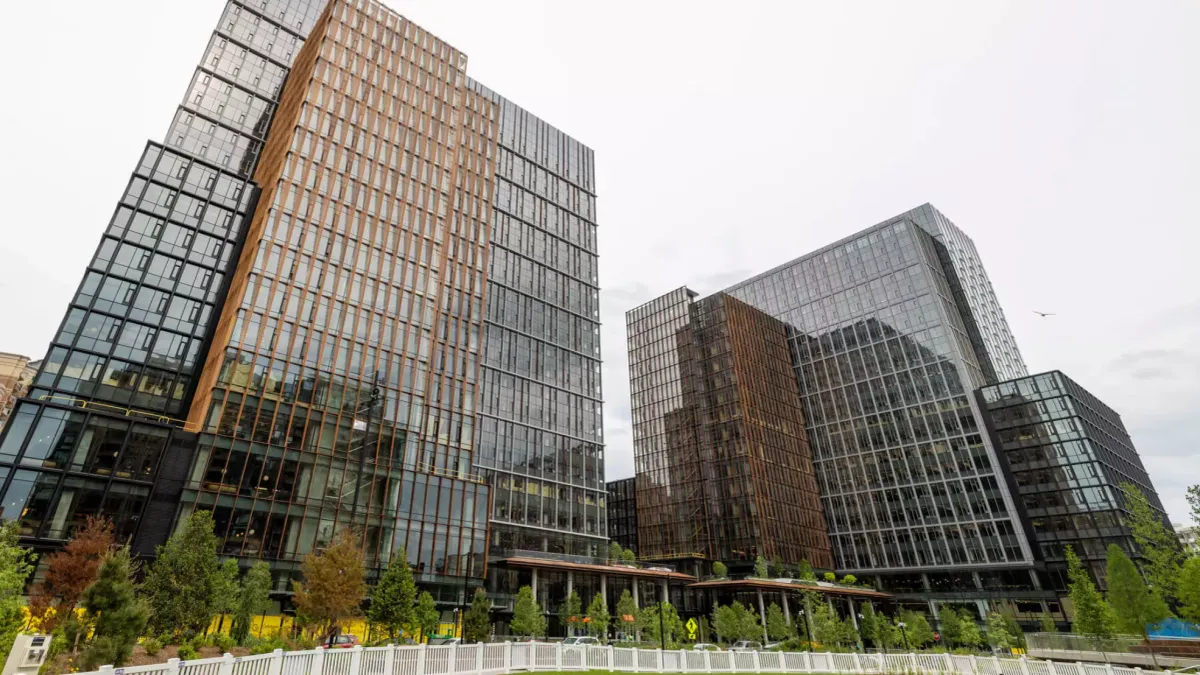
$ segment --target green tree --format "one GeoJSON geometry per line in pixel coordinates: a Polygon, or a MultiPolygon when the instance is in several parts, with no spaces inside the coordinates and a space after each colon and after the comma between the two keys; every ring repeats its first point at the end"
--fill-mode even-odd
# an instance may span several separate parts
{"type": "Polygon", "coordinates": [[[762,639],[763,635],[763,628],[761,624],[760,617],[758,613],[738,603],[734,602],[734,610],[737,617],[737,623],[739,627],[739,632],[738,637],[743,640],[754,641],[758,641],[762,639]]]}
{"type": "Polygon", "coordinates": [[[1128,522],[1134,541],[1144,560],[1142,568],[1147,582],[1153,591],[1167,603],[1174,602],[1177,596],[1177,585],[1181,567],[1185,558],[1176,534],[1165,525],[1163,513],[1151,505],[1144,493],[1131,483],[1125,482],[1121,486],[1129,513],[1128,522]]]}
{"type": "Polygon", "coordinates": [[[269,564],[264,561],[258,561],[253,564],[241,582],[238,592],[230,636],[242,645],[249,636],[253,617],[266,611],[270,604],[271,574],[269,564]]]}
{"type": "MultiPolygon", "coordinates": [[[[430,593],[423,591],[418,596],[413,612],[413,624],[415,631],[422,640],[436,631],[440,622],[441,612],[437,609],[433,598],[430,593]]],[[[542,632],[544,635],[544,618],[542,632]]]]}
{"type": "Polygon", "coordinates": [[[142,589],[151,609],[151,627],[156,634],[202,633],[210,624],[213,615],[214,583],[218,577],[217,538],[211,513],[207,511],[196,511],[185,518],[166,544],[158,547],[155,561],[150,565],[142,589]]]}
{"type": "Polygon", "coordinates": [[[1188,559],[1184,565],[1180,578],[1178,598],[1180,602],[1179,612],[1182,617],[1188,621],[1200,623],[1200,556],[1193,556],[1188,559]]]}
{"type": "Polygon", "coordinates": [[[34,567],[34,555],[32,551],[18,545],[19,537],[17,520],[0,521],[0,662],[6,659],[14,640],[24,621],[21,608],[22,604],[21,600],[26,580],[34,567]]]}
{"type": "Polygon", "coordinates": [[[858,580],[856,576],[851,574],[846,574],[841,581],[842,584],[852,586],[856,584],[858,580]]]}
{"type": "Polygon", "coordinates": [[[1009,626],[1000,613],[996,612],[990,612],[987,618],[987,638],[991,646],[1002,651],[1010,651],[1014,647],[1018,645],[1017,636],[1012,634],[1009,626]]]}
{"type": "Polygon", "coordinates": [[[413,609],[416,602],[417,590],[405,550],[401,548],[391,559],[387,568],[371,594],[367,615],[372,623],[381,626],[387,631],[390,638],[394,639],[403,633],[403,629],[413,624],[413,609]]]}
{"type": "Polygon", "coordinates": [[[642,639],[652,643],[660,643],[660,612],[662,612],[661,625],[665,633],[667,648],[677,648],[677,641],[681,639],[684,632],[684,625],[675,608],[669,603],[656,603],[642,609],[639,614],[639,626],[642,632],[642,639]]]}
{"type": "Polygon", "coordinates": [[[638,609],[629,590],[625,588],[618,600],[615,619],[617,624],[617,629],[626,634],[632,634],[635,630],[638,613],[638,609]]]}
{"type": "Polygon", "coordinates": [[[754,576],[758,578],[768,578],[768,570],[767,563],[761,555],[756,557],[754,565],[754,576]]]}
{"type": "Polygon", "coordinates": [[[809,616],[813,640],[826,649],[840,644],[843,632],[838,617],[829,607],[827,603],[819,600],[811,603],[812,609],[809,616]]]}
{"type": "Polygon", "coordinates": [[[1107,599],[1116,616],[1116,626],[1121,633],[1141,636],[1147,638],[1150,625],[1159,623],[1171,615],[1164,601],[1149,589],[1132,561],[1119,546],[1112,544],[1107,549],[1107,572],[1108,588],[1107,599]]]}
{"type": "Polygon", "coordinates": [[[939,613],[940,630],[942,638],[946,645],[953,647],[961,645],[963,630],[963,624],[962,619],[958,613],[953,607],[943,606],[939,613]]]}
{"type": "Polygon", "coordinates": [[[611,618],[607,605],[607,601],[603,594],[596,593],[588,607],[587,612],[587,631],[589,635],[602,639],[606,639],[611,618]]]}
{"type": "Polygon", "coordinates": [[[510,628],[514,634],[524,637],[533,637],[545,635],[546,621],[541,607],[534,598],[531,586],[522,586],[519,590],[514,609],[513,619],[510,623],[510,628]]]}
{"type": "Polygon", "coordinates": [[[712,564],[713,575],[718,578],[723,578],[727,576],[728,572],[726,565],[719,561],[717,561],[712,564]]]}
{"type": "Polygon", "coordinates": [[[836,575],[832,572],[827,572],[823,574],[824,581],[832,583],[836,581],[836,575]]]}
{"type": "Polygon", "coordinates": [[[719,606],[714,609],[712,624],[721,641],[728,640],[760,640],[762,636],[762,630],[758,615],[736,601],[730,605],[719,606]]]}
{"type": "Polygon", "coordinates": [[[861,613],[862,617],[859,622],[862,636],[865,640],[869,640],[872,646],[876,648],[881,647],[880,624],[880,615],[875,612],[873,604],[869,602],[862,606],[861,613]]]}
{"type": "Polygon", "coordinates": [[[1045,613],[1040,616],[1040,631],[1046,633],[1054,633],[1058,632],[1057,622],[1052,615],[1045,613]]]}
{"type": "Polygon", "coordinates": [[[1026,649],[1027,646],[1023,629],[1012,615],[1001,611],[1000,616],[1002,621],[1008,634],[1013,637],[1014,641],[1013,647],[1017,648],[1026,649]]]}
{"type": "Polygon", "coordinates": [[[614,561],[618,561],[622,558],[623,549],[618,542],[612,541],[609,546],[608,555],[609,560],[614,561]]]}
{"type": "Polygon", "coordinates": [[[907,636],[909,644],[916,648],[922,648],[934,641],[934,633],[925,616],[920,613],[905,610],[901,612],[901,619],[905,624],[904,631],[907,636]]]}
{"type": "Polygon", "coordinates": [[[582,628],[583,611],[581,599],[577,591],[573,590],[559,608],[559,619],[561,624],[565,627],[568,636],[575,635],[577,630],[582,628]]]}
{"type": "Polygon", "coordinates": [[[984,637],[973,613],[969,610],[964,608],[958,611],[961,628],[959,643],[960,646],[968,649],[977,649],[984,643],[984,637]]]}
{"type": "Polygon", "coordinates": [[[85,668],[92,671],[102,665],[122,666],[129,657],[138,638],[147,626],[150,611],[145,601],[136,597],[132,578],[134,571],[130,558],[129,548],[125,546],[109,555],[100,566],[97,580],[85,591],[82,601],[85,612],[85,620],[92,630],[92,636],[82,657],[85,668]]]}
{"type": "Polygon", "coordinates": [[[904,639],[897,624],[899,619],[880,614],[877,626],[877,631],[882,645],[887,648],[898,648],[904,644],[904,639]]]}
{"type": "Polygon", "coordinates": [[[74,612],[84,592],[96,579],[100,565],[114,546],[113,523],[106,517],[88,516],[83,526],[75,528],[70,539],[63,550],[52,553],[44,557],[45,571],[43,579],[31,592],[29,602],[30,615],[38,619],[40,632],[52,633],[56,626],[74,612]]]}
{"type": "Polygon", "coordinates": [[[636,562],[636,554],[632,550],[628,548],[621,552],[621,562],[628,563],[632,563],[636,562]]]}
{"type": "Polygon", "coordinates": [[[1096,589],[1089,574],[1069,545],[1066,549],[1066,556],[1068,564],[1069,594],[1074,609],[1073,630],[1076,634],[1089,636],[1099,639],[1113,636],[1115,632],[1115,618],[1112,609],[1096,589]]]}
{"type": "Polygon", "coordinates": [[[1200,527],[1200,485],[1194,485],[1187,488],[1186,497],[1190,508],[1192,520],[1200,527]]]}
{"type": "Polygon", "coordinates": [[[225,615],[236,610],[238,597],[240,572],[237,560],[229,557],[217,569],[212,582],[212,587],[214,595],[211,602],[213,612],[219,615],[217,633],[223,632],[225,625],[225,615]]]}
{"type": "Polygon", "coordinates": [[[785,615],[779,605],[775,603],[771,603],[767,610],[767,634],[772,641],[779,642],[783,641],[795,636],[795,632],[792,626],[788,625],[785,615]]]}
{"type": "Polygon", "coordinates": [[[471,605],[465,616],[463,629],[464,637],[467,642],[483,643],[490,637],[492,627],[490,619],[490,612],[491,604],[484,589],[480,587],[475,590],[471,605]]]}
{"type": "Polygon", "coordinates": [[[770,571],[771,576],[775,578],[783,578],[786,574],[786,570],[780,557],[777,554],[772,561],[770,571]]]}
{"type": "Polygon", "coordinates": [[[800,563],[797,578],[801,580],[811,581],[815,581],[816,579],[815,573],[811,565],[807,559],[802,559],[800,563]]]}

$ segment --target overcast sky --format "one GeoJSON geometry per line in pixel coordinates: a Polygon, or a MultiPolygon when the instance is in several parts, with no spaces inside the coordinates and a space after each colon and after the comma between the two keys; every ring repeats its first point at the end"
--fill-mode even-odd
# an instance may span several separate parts
{"type": "MultiPolygon", "coordinates": [[[[1200,1],[1048,2],[718,2],[698,0],[389,0],[391,6],[470,55],[469,74],[595,149],[598,176],[608,477],[632,476],[624,311],[682,284],[706,294],[928,201],[974,238],[1031,371],[1061,369],[1120,412],[1174,521],[1186,520],[1185,485],[1200,482],[1200,267],[1197,260],[1200,187],[1200,1]],[[1057,313],[1042,320],[1032,310],[1057,313]]],[[[42,356],[148,137],[160,141],[223,7],[224,0],[57,0],[6,5],[7,25],[23,27],[0,40],[1,129],[0,350],[42,356]]]]}

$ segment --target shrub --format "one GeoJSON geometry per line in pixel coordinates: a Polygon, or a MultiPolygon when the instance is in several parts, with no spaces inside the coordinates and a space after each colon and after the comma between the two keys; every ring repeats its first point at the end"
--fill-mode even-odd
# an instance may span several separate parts
{"type": "Polygon", "coordinates": [[[851,574],[848,574],[843,577],[841,584],[850,585],[852,586],[857,583],[858,580],[856,576],[851,574]]]}
{"type": "Polygon", "coordinates": [[[271,653],[276,649],[288,649],[289,645],[282,639],[276,636],[262,638],[256,641],[250,648],[250,654],[255,655],[271,653]]]}
{"type": "Polygon", "coordinates": [[[179,646],[177,657],[182,661],[199,659],[199,655],[195,648],[189,643],[185,643],[179,646]]]}
{"type": "Polygon", "coordinates": [[[826,572],[824,575],[824,580],[828,582],[836,582],[836,575],[831,572],[826,572]]]}
{"type": "Polygon", "coordinates": [[[142,641],[142,645],[147,655],[154,656],[161,650],[162,644],[159,640],[153,637],[149,637],[142,641]]]}
{"type": "Polygon", "coordinates": [[[212,639],[213,644],[217,647],[224,653],[228,653],[237,645],[237,641],[229,635],[223,634],[215,634],[212,639]]]}

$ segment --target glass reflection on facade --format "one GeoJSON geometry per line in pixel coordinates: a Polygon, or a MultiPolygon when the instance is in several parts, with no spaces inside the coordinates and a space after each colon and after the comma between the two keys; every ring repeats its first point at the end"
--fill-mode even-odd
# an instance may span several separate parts
{"type": "Polygon", "coordinates": [[[608,532],[609,539],[619,544],[623,548],[638,552],[639,550],[637,535],[637,516],[635,478],[627,478],[607,482],[607,508],[608,532]]]}
{"type": "Polygon", "coordinates": [[[972,393],[996,372],[1025,371],[998,306],[977,256],[965,235],[927,204],[728,289],[729,293],[793,326],[793,355],[838,569],[858,573],[966,566],[1030,566],[1033,557],[997,456],[987,438],[972,393]]]}
{"type": "Polygon", "coordinates": [[[818,568],[832,568],[833,561],[788,346],[786,325],[724,293],[697,301],[693,292],[684,287],[627,313],[630,349],[631,396],[636,474],[638,541],[641,555],[652,558],[681,558],[698,555],[709,559],[753,561],[757,555],[796,563],[805,559],[818,568]]]}
{"type": "Polygon", "coordinates": [[[1045,561],[1053,584],[1058,588],[1066,588],[1064,548],[1068,546],[1092,568],[1095,577],[1104,583],[1107,545],[1116,544],[1136,559],[1140,556],[1124,523],[1127,515],[1121,484],[1130,483],[1138,487],[1156,509],[1162,511],[1162,504],[1118,414],[1061,372],[1055,371],[998,383],[980,389],[976,395],[988,414],[988,429],[996,446],[1004,453],[1014,479],[1041,559],[1045,561]]]}
{"type": "MultiPolygon", "coordinates": [[[[490,555],[501,558],[522,550],[595,558],[607,547],[606,500],[601,403],[596,211],[594,151],[473,80],[474,92],[499,106],[499,138],[495,156],[495,196],[491,213],[491,231],[476,465],[493,489],[490,555]]],[[[496,576],[492,591],[506,595],[496,576]]]]}
{"type": "Polygon", "coordinates": [[[0,517],[21,519],[21,533],[39,547],[57,545],[88,515],[103,513],[114,518],[123,534],[134,535],[134,551],[148,555],[170,531],[178,504],[179,490],[197,439],[182,427],[222,302],[244,235],[245,222],[254,205],[258,188],[249,180],[292,59],[326,0],[229,0],[163,143],[148,143],[28,393],[13,410],[22,422],[0,438],[0,517]]]}

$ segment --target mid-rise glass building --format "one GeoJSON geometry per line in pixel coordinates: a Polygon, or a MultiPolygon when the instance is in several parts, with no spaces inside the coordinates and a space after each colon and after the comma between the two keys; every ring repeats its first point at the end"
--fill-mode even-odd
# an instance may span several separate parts
{"type": "Polygon", "coordinates": [[[1065,550],[1068,546],[1089,566],[1101,587],[1105,586],[1107,549],[1111,543],[1119,546],[1135,559],[1142,557],[1125,522],[1128,512],[1123,485],[1132,485],[1142,492],[1160,513],[1164,509],[1119,414],[1064,374],[1054,371],[988,385],[977,392],[978,401],[987,413],[987,427],[994,444],[1003,454],[1014,479],[1027,523],[1053,588],[1067,588],[1065,550]]]}

